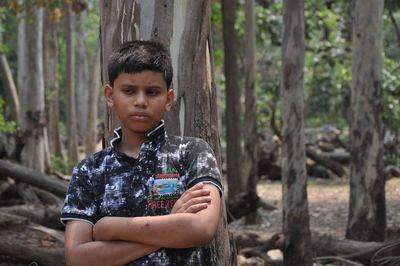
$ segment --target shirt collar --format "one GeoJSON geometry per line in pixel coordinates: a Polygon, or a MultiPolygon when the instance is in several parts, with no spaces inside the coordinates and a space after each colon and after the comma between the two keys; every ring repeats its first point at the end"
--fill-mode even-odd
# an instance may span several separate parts
{"type": "MultiPolygon", "coordinates": [[[[147,134],[147,138],[146,143],[156,141],[158,144],[158,142],[162,142],[165,138],[165,133],[166,135],[165,129],[165,125],[164,120],[160,120],[162,121],[152,130],[148,133],[147,134]]],[[[121,127],[119,127],[114,130],[114,138],[110,141],[110,145],[115,148],[117,147],[122,138],[122,131],[121,127]]]]}

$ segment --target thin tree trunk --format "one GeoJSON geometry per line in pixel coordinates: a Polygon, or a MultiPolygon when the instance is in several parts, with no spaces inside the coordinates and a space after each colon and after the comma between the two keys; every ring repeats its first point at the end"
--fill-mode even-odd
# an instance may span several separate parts
{"type": "Polygon", "coordinates": [[[384,240],[386,221],[385,196],[385,176],[383,170],[383,138],[382,109],[383,96],[382,83],[382,55],[383,37],[382,33],[383,25],[383,1],[367,0],[353,2],[352,61],[352,70],[353,74],[351,103],[352,111],[352,116],[350,128],[350,151],[351,155],[350,178],[350,196],[349,217],[347,227],[346,238],[365,241],[380,241],[384,240]]]}
{"type": "Polygon", "coordinates": [[[66,43],[67,48],[66,73],[67,107],[67,126],[68,154],[68,159],[73,162],[77,162],[78,158],[77,126],[76,109],[75,97],[74,74],[74,46],[73,19],[74,15],[71,10],[70,4],[65,4],[66,16],[65,21],[66,43]]]}
{"type": "Polygon", "coordinates": [[[86,137],[85,144],[86,142],[86,155],[88,156],[96,152],[97,138],[98,134],[97,130],[98,106],[98,97],[99,91],[100,73],[101,69],[100,68],[100,44],[98,44],[96,48],[95,54],[93,55],[92,66],[92,70],[90,78],[89,94],[88,101],[88,121],[86,137]]]}
{"type": "Polygon", "coordinates": [[[59,119],[59,93],[57,81],[58,55],[57,47],[56,30],[54,22],[50,18],[50,14],[49,9],[45,9],[43,29],[43,59],[44,81],[44,86],[47,96],[47,132],[49,143],[50,155],[62,156],[62,150],[59,126],[58,127],[59,119]]]}
{"type": "Polygon", "coordinates": [[[21,153],[21,161],[26,166],[43,172],[45,168],[45,133],[46,122],[44,106],[44,92],[42,46],[43,12],[43,8],[34,8],[33,13],[33,21],[29,21],[29,15],[24,14],[21,19],[18,31],[18,81],[20,105],[20,128],[24,146],[21,153]]]}
{"type": "Polygon", "coordinates": [[[240,143],[241,139],[241,129],[240,90],[238,80],[238,65],[236,56],[237,46],[236,48],[237,36],[235,28],[236,9],[237,1],[235,0],[222,0],[223,33],[224,45],[224,63],[226,86],[225,85],[226,97],[226,120],[227,142],[226,156],[227,158],[228,193],[229,199],[233,199],[234,196],[246,190],[245,183],[246,178],[243,178],[241,171],[241,147],[240,143]]]}
{"type": "Polygon", "coordinates": [[[282,170],[283,192],[283,231],[285,236],[284,251],[284,261],[285,265],[312,265],[311,236],[309,226],[309,220],[307,196],[307,184],[305,144],[304,127],[304,118],[303,114],[304,106],[304,91],[303,86],[305,42],[304,38],[305,34],[304,23],[304,0],[284,0],[283,5],[283,34],[282,75],[281,100],[282,110],[282,170]]]}
{"type": "Polygon", "coordinates": [[[76,111],[79,115],[79,120],[77,121],[77,125],[78,143],[83,145],[85,149],[86,143],[84,140],[87,131],[88,117],[88,96],[90,80],[89,75],[88,56],[86,44],[86,33],[84,27],[84,17],[86,16],[86,12],[84,11],[75,15],[76,19],[76,58],[75,63],[76,69],[75,73],[76,81],[76,97],[75,95],[76,103],[76,111]]]}
{"type": "Polygon", "coordinates": [[[395,31],[399,46],[400,46],[400,29],[398,25],[395,16],[394,18],[393,10],[395,7],[395,2],[394,0],[392,1],[388,1],[389,5],[387,9],[389,14],[389,16],[393,25],[395,31]]]}
{"type": "MultiPolygon", "coordinates": [[[[11,116],[13,120],[17,123],[17,126],[19,124],[18,120],[20,115],[20,107],[17,90],[16,87],[6,56],[0,51],[0,76],[1,76],[6,93],[6,98],[9,103],[11,103],[11,116]]],[[[0,44],[3,44],[3,41],[2,34],[0,31],[0,44]]],[[[0,19],[0,23],[1,25],[1,21],[0,19]]]]}
{"type": "Polygon", "coordinates": [[[244,138],[245,147],[244,158],[244,175],[247,179],[247,190],[252,193],[257,193],[256,189],[257,187],[257,163],[258,145],[257,122],[256,123],[257,115],[256,88],[255,86],[256,82],[256,71],[255,69],[256,65],[255,24],[254,4],[254,0],[246,0],[245,7],[246,22],[245,23],[246,54],[245,63],[245,79],[246,85],[245,89],[246,93],[245,101],[244,138]]]}
{"type": "MultiPolygon", "coordinates": [[[[245,67],[245,102],[244,125],[244,143],[243,166],[243,175],[247,181],[247,185],[246,185],[248,193],[253,195],[257,195],[258,169],[258,149],[257,118],[256,85],[256,64],[255,25],[254,0],[246,0],[245,5],[245,37],[246,43],[245,50],[246,48],[245,67]]],[[[246,218],[246,224],[254,224],[257,220],[257,211],[249,214],[246,218]]]]}

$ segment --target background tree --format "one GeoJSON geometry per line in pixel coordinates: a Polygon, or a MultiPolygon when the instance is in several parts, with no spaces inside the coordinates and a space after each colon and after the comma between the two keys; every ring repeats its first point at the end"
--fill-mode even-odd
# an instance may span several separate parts
{"type": "MultiPolygon", "coordinates": [[[[20,104],[19,102],[17,90],[11,70],[8,61],[4,52],[4,48],[3,46],[1,50],[0,48],[0,75],[2,79],[2,83],[6,92],[5,94],[6,98],[10,104],[11,108],[11,112],[12,118],[14,121],[18,123],[18,119],[20,115],[20,104]]],[[[2,32],[0,32],[0,45],[4,44],[3,43],[3,39],[2,32]]],[[[0,20],[0,26],[1,24],[1,18],[0,20]]]]}
{"type": "Polygon", "coordinates": [[[305,146],[304,123],[303,111],[304,107],[304,93],[303,87],[305,42],[304,15],[304,0],[284,0],[283,5],[283,27],[282,58],[282,83],[281,92],[282,114],[282,175],[283,197],[283,232],[285,237],[284,250],[284,261],[285,265],[312,265],[311,238],[309,226],[309,220],[307,194],[307,175],[305,167],[305,146]]]}
{"type": "Polygon", "coordinates": [[[87,47],[86,43],[87,37],[86,31],[84,26],[85,18],[87,14],[85,10],[75,10],[75,31],[76,35],[75,54],[75,74],[76,86],[75,84],[76,91],[75,95],[76,103],[76,111],[79,115],[79,119],[77,121],[77,129],[78,139],[81,145],[85,148],[86,144],[84,140],[87,129],[88,121],[88,97],[90,85],[89,63],[87,47]]]}
{"type": "Polygon", "coordinates": [[[254,4],[254,0],[246,0],[245,5],[246,22],[245,25],[246,55],[245,62],[245,101],[244,126],[244,142],[245,144],[243,165],[244,170],[243,172],[244,176],[247,180],[247,190],[253,193],[257,193],[256,189],[258,177],[257,174],[258,143],[257,122],[256,123],[257,116],[256,93],[256,64],[255,23],[254,4]]]}
{"type": "Polygon", "coordinates": [[[68,159],[73,162],[77,162],[78,158],[78,154],[77,127],[75,91],[74,72],[74,32],[73,28],[74,14],[71,9],[71,4],[67,3],[65,5],[65,21],[66,51],[66,87],[66,113],[67,141],[67,145],[68,159]]]}
{"type": "Polygon", "coordinates": [[[88,121],[85,140],[86,151],[86,155],[88,156],[96,151],[97,140],[98,136],[97,126],[99,95],[100,72],[101,68],[100,61],[100,44],[98,44],[96,48],[95,53],[92,60],[91,66],[91,74],[89,79],[90,81],[88,91],[88,104],[87,102],[88,110],[88,121]]]}
{"type": "Polygon", "coordinates": [[[43,62],[44,84],[46,98],[47,122],[47,132],[49,144],[50,154],[54,156],[62,156],[62,147],[60,135],[61,135],[59,128],[59,91],[57,78],[58,68],[58,50],[56,30],[56,26],[51,14],[51,10],[48,8],[44,8],[43,25],[43,62]]]}
{"type": "Polygon", "coordinates": [[[45,144],[47,140],[45,138],[45,128],[46,122],[45,111],[43,69],[43,48],[42,44],[43,24],[43,8],[33,7],[32,12],[32,16],[28,16],[28,12],[22,13],[18,31],[18,81],[20,108],[20,129],[24,145],[21,154],[21,162],[26,166],[43,172],[45,168],[45,144]]]}
{"type": "Polygon", "coordinates": [[[353,4],[352,55],[352,70],[353,76],[351,102],[352,114],[350,133],[351,166],[350,185],[350,206],[346,237],[352,239],[367,241],[383,241],[385,236],[386,218],[385,195],[385,176],[383,172],[382,143],[383,139],[382,110],[383,93],[382,86],[382,29],[383,1],[362,1],[354,0],[353,4]]]}
{"type": "Polygon", "coordinates": [[[237,48],[237,39],[235,27],[236,10],[237,0],[222,0],[223,35],[224,51],[224,69],[225,77],[226,107],[226,152],[227,166],[228,196],[231,199],[238,194],[245,191],[245,182],[246,178],[243,178],[241,163],[241,129],[241,115],[240,90],[238,78],[238,62],[236,58],[237,48]]]}

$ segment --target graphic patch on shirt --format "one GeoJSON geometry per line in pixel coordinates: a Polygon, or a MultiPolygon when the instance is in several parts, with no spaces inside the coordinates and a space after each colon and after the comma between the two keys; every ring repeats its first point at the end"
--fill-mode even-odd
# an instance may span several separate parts
{"type": "Polygon", "coordinates": [[[161,174],[156,174],[154,177],[154,181],[152,187],[152,200],[149,200],[148,203],[151,208],[172,208],[178,198],[179,186],[179,182],[180,176],[177,170],[173,168],[167,168],[163,169],[161,174]]]}

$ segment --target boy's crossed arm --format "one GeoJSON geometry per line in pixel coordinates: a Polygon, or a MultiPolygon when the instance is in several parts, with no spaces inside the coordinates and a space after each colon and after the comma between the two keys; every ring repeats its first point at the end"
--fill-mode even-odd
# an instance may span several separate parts
{"type": "MultiPolygon", "coordinates": [[[[68,221],[66,229],[66,238],[65,242],[66,254],[68,265],[122,265],[154,252],[161,247],[167,247],[167,245],[163,245],[162,237],[167,237],[164,231],[159,237],[154,237],[159,232],[148,229],[149,235],[144,234],[139,234],[138,239],[141,237],[149,238],[149,241],[139,241],[131,235],[143,221],[138,221],[132,226],[129,224],[128,228],[115,228],[125,223],[129,218],[108,217],[100,220],[94,227],[90,223],[79,221],[68,221]],[[129,235],[120,239],[125,241],[106,241],[115,239],[116,233],[128,233],[129,235]],[[93,235],[95,235],[95,241],[93,241],[93,235]],[[107,239],[107,235],[113,236],[107,239]],[[149,245],[147,242],[155,243],[149,245]],[[158,241],[153,240],[156,238],[158,241]]],[[[150,219],[150,223],[154,225],[161,225],[159,229],[166,228],[176,221],[175,216],[181,217],[188,214],[193,215],[199,213],[198,218],[202,218],[201,223],[215,220],[217,225],[219,217],[219,207],[220,203],[219,194],[213,195],[218,191],[213,185],[207,185],[207,189],[204,189],[202,184],[198,184],[187,191],[186,191],[176,203],[172,211],[172,215],[159,216],[162,217],[174,217],[170,220],[167,218],[155,221],[151,221],[153,217],[137,217],[150,219]],[[210,212],[203,212],[209,208],[210,212]]],[[[183,246],[187,243],[185,247],[192,246],[193,242],[188,243],[185,238],[178,239],[174,238],[183,246]]],[[[177,234],[189,234],[182,231],[177,234]]],[[[188,224],[184,228],[188,229],[188,224]]],[[[213,222],[209,225],[214,226],[213,222]]],[[[201,245],[201,239],[198,245],[201,245]]]]}
{"type": "Polygon", "coordinates": [[[184,194],[174,207],[171,215],[138,217],[103,217],[94,227],[94,236],[95,240],[120,240],[131,241],[148,245],[170,248],[183,248],[199,246],[209,243],[213,238],[218,225],[220,210],[220,198],[219,191],[214,185],[208,184],[204,184],[204,188],[209,191],[212,199],[208,206],[201,207],[201,198],[195,196],[197,192],[194,190],[184,194]]]}

